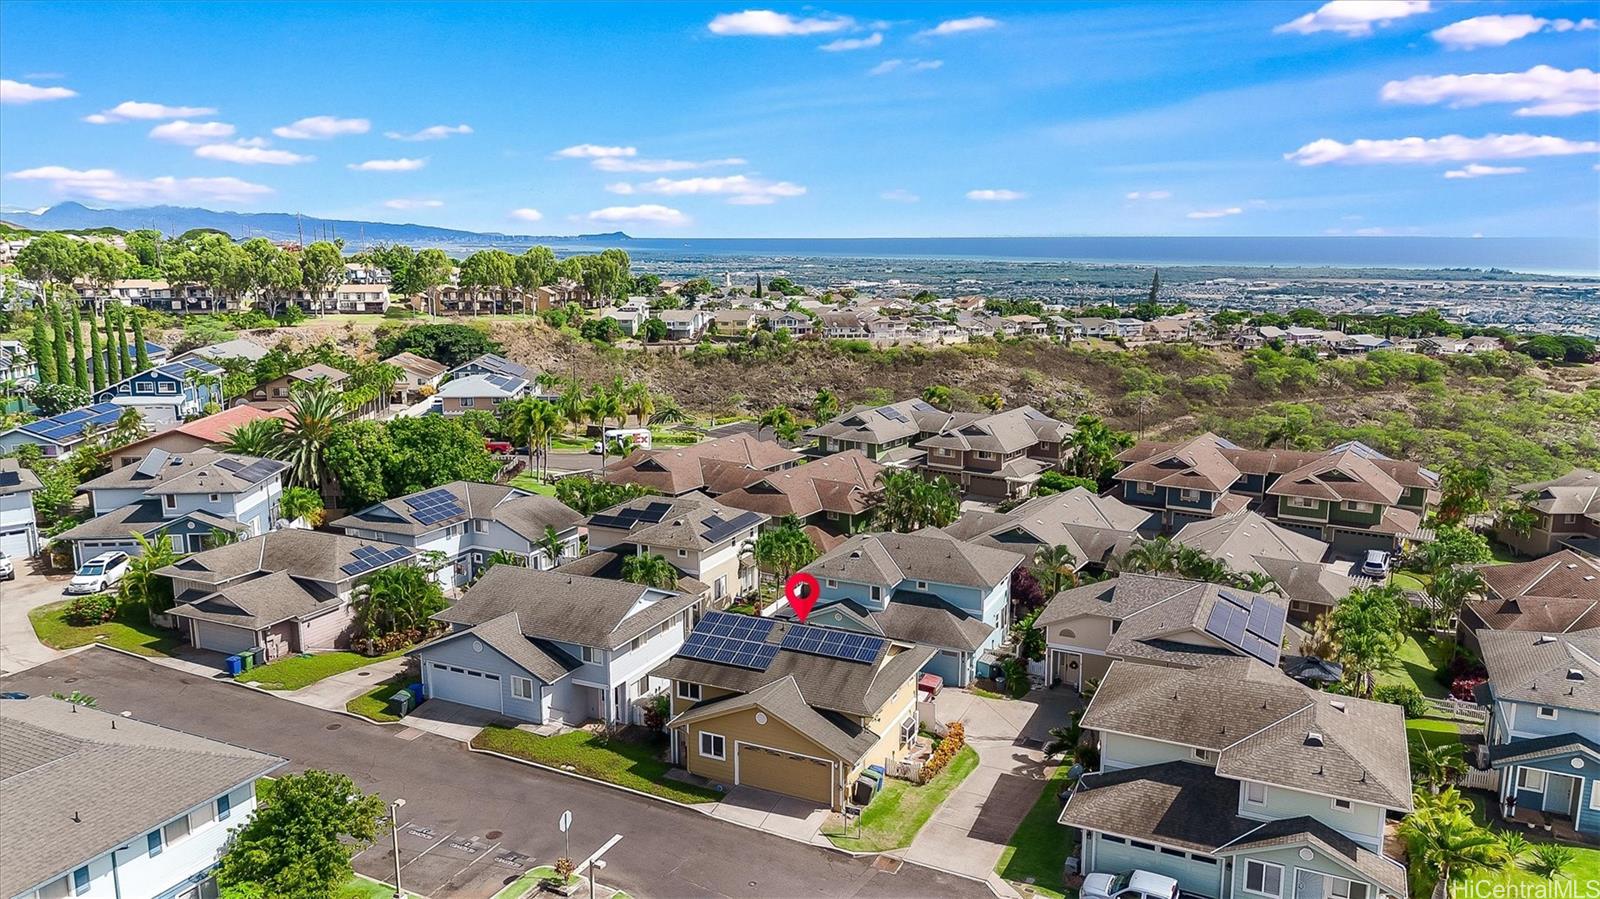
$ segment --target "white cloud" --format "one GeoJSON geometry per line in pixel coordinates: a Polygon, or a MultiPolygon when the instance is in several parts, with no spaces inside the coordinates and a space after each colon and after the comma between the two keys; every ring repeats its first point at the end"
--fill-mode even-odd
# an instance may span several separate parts
{"type": "Polygon", "coordinates": [[[1475,163],[1471,163],[1460,169],[1446,171],[1443,176],[1448,179],[1472,179],[1491,176],[1521,174],[1527,171],[1526,167],[1510,166],[1504,166],[1498,167],[1475,163]]]}
{"type": "Polygon", "coordinates": [[[1125,194],[1125,199],[1132,201],[1155,201],[1169,199],[1172,195],[1171,191],[1163,190],[1152,190],[1148,191],[1135,191],[1125,194]]]}
{"type": "Polygon", "coordinates": [[[613,224],[639,223],[672,226],[688,225],[692,220],[679,210],[657,204],[647,204],[636,206],[613,206],[592,211],[585,217],[591,222],[613,224]]]}
{"type": "Polygon", "coordinates": [[[1431,11],[1430,0],[1331,0],[1316,10],[1274,28],[1274,33],[1309,34],[1330,31],[1353,37],[1371,36],[1375,26],[1383,27],[1396,20],[1431,11]]]}
{"type": "Polygon", "coordinates": [[[1200,220],[1222,218],[1242,214],[1244,210],[1240,207],[1227,207],[1217,209],[1192,211],[1186,214],[1186,218],[1200,220]]]}
{"type": "Polygon", "coordinates": [[[445,139],[453,135],[465,135],[473,133],[473,129],[466,124],[454,125],[436,125],[427,127],[415,132],[409,133],[393,131],[385,132],[385,136],[390,139],[405,141],[428,141],[445,139]]]}
{"type": "Polygon", "coordinates": [[[148,135],[152,139],[187,145],[198,145],[231,137],[236,130],[233,125],[221,122],[192,122],[180,119],[152,127],[148,135]]]}
{"type": "Polygon", "coordinates": [[[108,124],[136,120],[156,120],[200,117],[215,114],[218,110],[208,107],[182,106],[170,106],[158,103],[135,101],[125,101],[110,109],[83,117],[84,121],[94,124],[108,124]]]}
{"type": "Polygon", "coordinates": [[[886,60],[869,70],[867,74],[871,76],[879,76],[902,70],[907,71],[928,71],[940,68],[943,64],[943,60],[907,60],[895,58],[886,60]]]}
{"type": "Polygon", "coordinates": [[[819,49],[826,52],[836,52],[851,51],[876,47],[882,44],[883,36],[881,32],[875,32],[865,38],[842,38],[820,46],[819,49]]]}
{"type": "Polygon", "coordinates": [[[264,148],[259,138],[231,143],[208,144],[196,147],[194,153],[197,157],[246,165],[295,165],[314,161],[314,156],[299,154],[285,150],[264,148]]]}
{"type": "Polygon", "coordinates": [[[511,218],[522,221],[533,222],[539,221],[543,219],[543,215],[539,210],[529,207],[522,207],[514,210],[509,214],[511,218]]]}
{"type": "Polygon", "coordinates": [[[910,191],[898,188],[885,191],[879,194],[881,199],[893,202],[908,203],[914,203],[919,201],[920,197],[916,194],[910,191]]]}
{"type": "Polygon", "coordinates": [[[1346,144],[1330,139],[1317,140],[1285,155],[1285,159],[1306,166],[1329,164],[1422,164],[1569,155],[1600,152],[1600,141],[1577,141],[1551,136],[1538,136],[1525,134],[1491,134],[1479,138],[1451,135],[1435,138],[1408,137],[1399,139],[1357,140],[1346,144]]]}
{"type": "Polygon", "coordinates": [[[889,59],[881,62],[868,71],[867,75],[874,76],[878,76],[890,73],[905,64],[903,59],[889,59]]]}
{"type": "Polygon", "coordinates": [[[5,177],[16,180],[43,182],[60,194],[117,203],[182,202],[207,201],[244,201],[272,193],[272,188],[230,177],[210,178],[178,178],[170,176],[142,179],[124,177],[109,169],[76,170],[60,166],[45,166],[11,173],[5,177]]]}
{"type": "Polygon", "coordinates": [[[1569,19],[1548,19],[1525,14],[1479,16],[1459,21],[1432,31],[1431,35],[1437,42],[1452,50],[1466,50],[1484,47],[1498,47],[1542,31],[1562,32],[1595,30],[1600,23],[1591,18],[1574,21],[1569,19]]]}
{"type": "Polygon", "coordinates": [[[370,130],[370,121],[362,118],[343,119],[332,116],[323,115],[303,118],[289,125],[274,128],[273,133],[280,138],[293,139],[323,140],[345,135],[364,134],[370,130]]]}
{"type": "Polygon", "coordinates": [[[77,96],[77,91],[61,86],[40,86],[8,79],[0,79],[0,104],[20,104],[65,99],[77,96]]]}
{"type": "Polygon", "coordinates": [[[919,36],[946,36],[967,33],[995,28],[999,25],[998,21],[992,18],[984,16],[974,16],[963,18],[943,21],[933,28],[919,32],[919,36]]]}
{"type": "Polygon", "coordinates": [[[938,69],[944,65],[943,60],[918,60],[913,62],[911,69],[913,71],[925,71],[938,69]]]}
{"type": "Polygon", "coordinates": [[[1446,103],[1452,108],[1472,107],[1492,103],[1530,103],[1514,111],[1517,116],[1568,116],[1600,110],[1600,73],[1589,69],[1563,70],[1541,64],[1521,73],[1421,76],[1385,83],[1379,95],[1387,102],[1427,105],[1446,103]]]}
{"type": "Polygon", "coordinates": [[[725,36],[753,36],[776,37],[799,36],[833,33],[849,28],[855,23],[851,18],[840,16],[802,18],[770,10],[746,10],[741,12],[719,14],[709,23],[708,28],[712,33],[725,36]]]}
{"type": "Polygon", "coordinates": [[[635,185],[610,185],[606,188],[615,193],[627,194],[642,193],[672,196],[708,194],[729,196],[728,202],[737,205],[766,205],[779,199],[800,196],[806,193],[806,187],[786,181],[770,181],[741,174],[721,177],[699,177],[680,179],[659,178],[635,185]]]}
{"type": "Polygon", "coordinates": [[[664,159],[653,159],[631,158],[610,156],[593,158],[591,165],[596,170],[613,173],[633,172],[642,173],[659,173],[707,168],[745,165],[747,160],[736,157],[695,161],[664,159]]]}
{"type": "Polygon", "coordinates": [[[608,192],[624,195],[632,195],[635,191],[633,184],[626,182],[616,182],[604,186],[608,192]]]}
{"type": "Polygon", "coordinates": [[[1020,200],[1026,198],[1026,193],[1008,189],[975,189],[966,192],[966,198],[973,201],[992,202],[1007,202],[1020,200]]]}
{"type": "Polygon", "coordinates": [[[377,159],[346,165],[351,171],[395,172],[413,171],[423,168],[428,161],[424,158],[400,158],[396,159],[377,159]]]}
{"type": "Polygon", "coordinates": [[[553,155],[560,158],[601,158],[632,157],[637,155],[637,148],[629,146],[604,146],[585,143],[572,146],[556,151],[553,155]]]}
{"type": "Polygon", "coordinates": [[[420,199],[398,198],[385,201],[383,205],[389,209],[404,210],[437,208],[445,206],[443,201],[435,199],[420,199]]]}

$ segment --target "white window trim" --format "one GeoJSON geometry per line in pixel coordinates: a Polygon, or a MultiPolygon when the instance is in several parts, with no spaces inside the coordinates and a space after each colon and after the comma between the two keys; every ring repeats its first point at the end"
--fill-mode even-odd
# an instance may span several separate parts
{"type": "Polygon", "coordinates": [[[1546,791],[1548,775],[1541,769],[1526,767],[1519,767],[1516,783],[1516,789],[1542,794],[1546,791]],[[1532,786],[1529,775],[1537,776],[1539,786],[1532,786]]]}
{"type": "Polygon", "coordinates": [[[1257,782],[1252,782],[1246,781],[1243,789],[1244,801],[1247,805],[1261,806],[1266,804],[1267,794],[1267,789],[1265,784],[1257,782]],[[1253,788],[1259,788],[1261,793],[1261,799],[1251,799],[1251,792],[1253,788]]]}
{"type": "Polygon", "coordinates": [[[1368,512],[1372,511],[1372,504],[1367,502],[1359,501],[1345,501],[1342,506],[1346,511],[1363,512],[1368,512]]]}
{"type": "Polygon", "coordinates": [[[676,681],[675,694],[678,698],[690,701],[699,701],[701,698],[701,686],[696,683],[681,681],[676,681]]]}
{"type": "MultiPolygon", "coordinates": [[[[1272,897],[1272,899],[1281,899],[1284,882],[1284,868],[1280,865],[1255,859],[1246,858],[1244,862],[1244,873],[1241,883],[1241,891],[1248,894],[1260,896],[1272,897]],[[1275,893],[1253,890],[1248,887],[1250,866],[1255,865],[1265,868],[1277,869],[1279,881],[1279,890],[1275,893]]],[[[1262,882],[1265,888],[1265,873],[1263,873],[1262,882]]]]}
{"type": "Polygon", "coordinates": [[[600,652],[591,647],[584,645],[580,645],[580,655],[581,661],[585,664],[599,664],[601,656],[600,652]]]}
{"type": "Polygon", "coordinates": [[[1201,492],[1197,489],[1185,488],[1180,489],[1179,497],[1181,501],[1199,501],[1201,492]]]}
{"type": "Polygon", "coordinates": [[[1536,709],[1536,717],[1542,720],[1556,720],[1559,714],[1557,709],[1553,707],[1541,706],[1536,709]],[[1548,710],[1549,714],[1545,714],[1548,710]]]}
{"type": "Polygon", "coordinates": [[[1591,788],[1588,804],[1589,809],[1595,811],[1600,811],[1600,785],[1596,785],[1591,788]]]}
{"type": "Polygon", "coordinates": [[[1332,809],[1338,811],[1353,811],[1354,806],[1353,801],[1345,799],[1333,798],[1331,804],[1332,809]]]}
{"type": "Polygon", "coordinates": [[[1210,750],[1198,748],[1192,748],[1192,757],[1196,760],[1206,762],[1214,762],[1216,759],[1216,753],[1210,750]]]}
{"type": "Polygon", "coordinates": [[[1318,508],[1318,500],[1313,498],[1294,496],[1286,496],[1285,499],[1288,506],[1293,508],[1308,509],[1314,509],[1318,508]]]}
{"type": "Polygon", "coordinates": [[[512,675],[510,679],[513,698],[521,700],[530,701],[535,698],[532,679],[520,676],[512,675]]]}
{"type": "Polygon", "coordinates": [[[1156,491],[1156,485],[1152,482],[1135,481],[1135,493],[1143,495],[1153,495],[1156,491]]]}
{"type": "Polygon", "coordinates": [[[726,761],[726,738],[722,735],[700,730],[698,744],[699,754],[704,758],[726,761]],[[707,751],[708,738],[715,749],[715,741],[722,740],[722,750],[720,754],[707,751]]]}

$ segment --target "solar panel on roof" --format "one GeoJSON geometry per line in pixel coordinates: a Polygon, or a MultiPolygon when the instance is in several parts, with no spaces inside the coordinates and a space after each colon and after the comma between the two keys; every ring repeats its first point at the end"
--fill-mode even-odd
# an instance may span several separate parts
{"type": "Polygon", "coordinates": [[[802,625],[792,625],[782,641],[782,649],[851,661],[870,662],[879,656],[887,642],[882,638],[874,636],[802,625]]]}
{"type": "Polygon", "coordinates": [[[909,420],[898,410],[891,407],[885,407],[879,410],[882,416],[893,421],[905,423],[909,420]]]}

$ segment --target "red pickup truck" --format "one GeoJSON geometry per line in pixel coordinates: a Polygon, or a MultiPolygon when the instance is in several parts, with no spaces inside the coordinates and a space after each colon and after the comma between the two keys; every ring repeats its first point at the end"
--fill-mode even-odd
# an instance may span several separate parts
{"type": "Polygon", "coordinates": [[[513,450],[512,444],[508,441],[494,440],[485,440],[484,446],[487,451],[496,454],[505,455],[510,454],[513,450]]]}

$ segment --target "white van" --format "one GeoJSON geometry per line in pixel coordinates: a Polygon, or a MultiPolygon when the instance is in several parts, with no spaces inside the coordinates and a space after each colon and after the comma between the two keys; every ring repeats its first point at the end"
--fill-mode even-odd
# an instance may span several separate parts
{"type": "MultiPolygon", "coordinates": [[[[648,450],[652,449],[652,432],[647,428],[608,429],[604,433],[604,439],[608,450],[615,453],[623,441],[630,441],[632,449],[639,449],[648,450]]],[[[590,450],[591,454],[600,454],[602,450],[602,444],[600,440],[595,440],[590,450]]]]}

